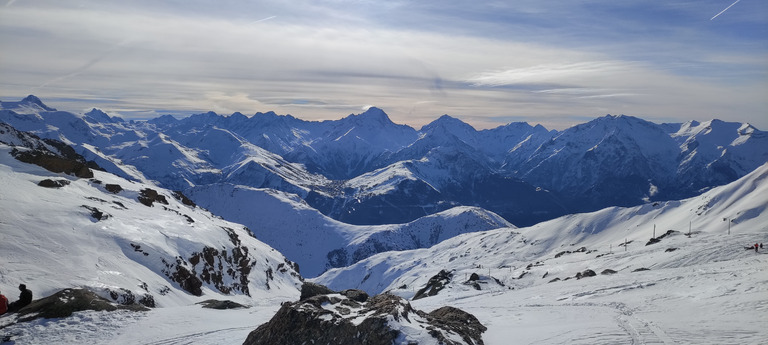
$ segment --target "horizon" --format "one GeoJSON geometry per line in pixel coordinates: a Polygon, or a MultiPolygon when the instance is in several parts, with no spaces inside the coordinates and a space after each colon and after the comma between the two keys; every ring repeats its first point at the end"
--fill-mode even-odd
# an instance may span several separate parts
{"type": "Polygon", "coordinates": [[[94,107],[126,119],[153,118],[164,114],[191,115],[205,109],[219,113],[270,111],[309,120],[335,120],[373,105],[386,110],[393,121],[417,128],[446,113],[481,130],[519,121],[561,130],[605,114],[626,114],[657,123],[683,123],[690,120],[719,119],[729,122],[747,122],[759,128],[768,128],[768,3],[759,1],[676,1],[650,4],[633,1],[617,3],[603,0],[583,2],[558,1],[544,3],[533,1],[463,3],[452,1],[410,3],[398,1],[384,3],[352,0],[283,2],[267,0],[250,2],[224,1],[213,3],[195,0],[182,3],[144,1],[81,1],[76,4],[49,0],[33,2],[11,0],[0,6],[0,44],[4,57],[0,69],[0,94],[21,99],[31,93],[70,111],[94,107]]]}
{"type": "Polygon", "coordinates": [[[307,119],[291,114],[281,114],[271,110],[248,113],[240,111],[235,111],[231,113],[219,113],[212,110],[204,110],[189,112],[180,112],[176,113],[170,112],[156,114],[151,117],[141,118],[136,117],[130,118],[126,118],[120,114],[109,112],[97,107],[87,107],[80,111],[76,111],[65,109],[61,109],[48,103],[43,99],[35,95],[30,94],[16,101],[10,100],[5,100],[0,96],[0,103],[14,103],[23,101],[26,97],[35,97],[44,105],[48,107],[53,108],[57,111],[61,111],[84,115],[93,110],[98,110],[103,112],[109,116],[117,116],[127,121],[147,121],[161,117],[170,116],[177,120],[181,120],[192,116],[210,113],[223,117],[229,117],[237,113],[249,118],[256,116],[254,115],[273,113],[277,116],[289,116],[302,121],[314,122],[329,121],[338,121],[347,117],[360,115],[373,108],[380,109],[395,125],[405,125],[417,130],[438,120],[443,116],[447,116],[461,121],[471,126],[474,130],[478,131],[492,129],[505,126],[514,123],[525,123],[533,127],[540,125],[549,131],[563,131],[569,128],[590,122],[608,116],[619,117],[623,116],[632,117],[659,125],[668,124],[683,124],[693,121],[697,125],[711,121],[720,121],[728,123],[734,123],[747,124],[758,130],[762,130],[750,122],[736,121],[728,121],[716,118],[706,119],[690,119],[684,122],[655,122],[641,117],[628,114],[609,114],[597,115],[593,117],[584,117],[581,122],[577,122],[570,126],[562,128],[553,128],[542,124],[524,120],[505,123],[501,123],[494,127],[484,128],[478,128],[458,117],[448,114],[435,115],[430,121],[420,126],[416,126],[406,123],[402,123],[395,121],[387,111],[383,108],[375,106],[368,106],[355,113],[343,114],[336,118],[330,119],[307,119]]]}

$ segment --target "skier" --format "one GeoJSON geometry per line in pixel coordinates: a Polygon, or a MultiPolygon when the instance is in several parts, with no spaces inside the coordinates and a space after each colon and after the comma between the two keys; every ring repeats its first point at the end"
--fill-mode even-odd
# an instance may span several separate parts
{"type": "Polygon", "coordinates": [[[16,312],[25,306],[31,303],[33,298],[32,292],[28,289],[27,289],[25,284],[20,284],[19,289],[21,292],[18,300],[9,304],[8,307],[8,312],[16,312]]]}
{"type": "Polygon", "coordinates": [[[1,293],[0,294],[0,315],[2,315],[6,313],[8,309],[8,301],[6,297],[1,293]]]}
{"type": "Polygon", "coordinates": [[[756,254],[758,251],[758,246],[759,248],[758,243],[755,243],[754,247],[756,254]]]}
{"type": "Polygon", "coordinates": [[[763,243],[760,243],[760,249],[763,249],[763,243]]]}

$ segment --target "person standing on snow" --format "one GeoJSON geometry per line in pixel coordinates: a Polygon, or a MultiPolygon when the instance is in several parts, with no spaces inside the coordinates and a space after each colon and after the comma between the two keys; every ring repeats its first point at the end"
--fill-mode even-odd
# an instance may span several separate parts
{"type": "Polygon", "coordinates": [[[758,243],[755,243],[754,247],[756,254],[758,251],[758,243]]]}
{"type": "Polygon", "coordinates": [[[33,298],[33,294],[32,294],[31,290],[27,289],[25,284],[19,284],[19,290],[21,291],[20,295],[19,300],[13,302],[8,305],[8,312],[16,312],[25,306],[31,303],[33,298]]]}

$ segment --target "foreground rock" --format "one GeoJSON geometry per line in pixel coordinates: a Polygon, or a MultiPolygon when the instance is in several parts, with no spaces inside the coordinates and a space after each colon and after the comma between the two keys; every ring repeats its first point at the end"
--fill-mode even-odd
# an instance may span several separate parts
{"type": "Polygon", "coordinates": [[[347,290],[340,293],[319,294],[296,302],[285,303],[272,319],[249,334],[244,344],[249,345],[283,344],[288,345],[297,344],[330,344],[339,345],[350,344],[373,345],[410,344],[483,345],[481,334],[487,329],[473,315],[452,307],[443,307],[429,313],[413,309],[407,300],[391,294],[383,294],[368,298],[362,297],[367,295],[356,290],[347,290]]]}
{"type": "Polygon", "coordinates": [[[128,305],[122,305],[114,303],[102,297],[91,291],[84,289],[65,289],[57,292],[53,295],[36,300],[21,309],[18,313],[18,320],[23,322],[39,318],[59,318],[71,316],[73,312],[89,310],[102,311],[129,310],[136,311],[144,311],[149,310],[146,306],[135,303],[128,305]]]}

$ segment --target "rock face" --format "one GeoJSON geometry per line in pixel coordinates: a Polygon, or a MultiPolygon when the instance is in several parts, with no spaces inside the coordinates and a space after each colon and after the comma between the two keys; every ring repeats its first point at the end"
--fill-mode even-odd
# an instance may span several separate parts
{"type": "MultiPolygon", "coordinates": [[[[317,294],[300,301],[285,303],[271,320],[250,333],[244,344],[251,345],[282,344],[286,345],[299,344],[353,344],[372,345],[411,344],[482,345],[483,341],[481,335],[486,329],[473,315],[452,307],[443,307],[429,313],[413,309],[406,299],[390,294],[383,294],[368,298],[357,290],[347,290],[341,293],[317,294]]],[[[321,291],[315,285],[306,290],[321,291]]]]}

